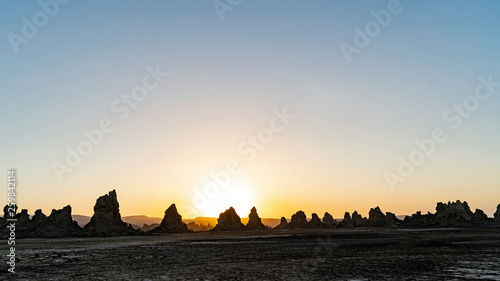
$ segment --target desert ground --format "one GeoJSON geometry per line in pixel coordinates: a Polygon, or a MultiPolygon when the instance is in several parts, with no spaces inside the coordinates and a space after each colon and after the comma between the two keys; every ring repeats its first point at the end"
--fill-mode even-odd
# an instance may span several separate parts
{"type": "MultiPolygon", "coordinates": [[[[221,232],[208,232],[181,234],[95,238],[19,239],[15,248],[19,259],[16,265],[16,275],[3,270],[0,276],[1,280],[194,280],[500,280],[500,227],[402,229],[372,228],[309,230],[292,230],[221,232]]],[[[7,261],[2,254],[2,265],[7,261]]]]}

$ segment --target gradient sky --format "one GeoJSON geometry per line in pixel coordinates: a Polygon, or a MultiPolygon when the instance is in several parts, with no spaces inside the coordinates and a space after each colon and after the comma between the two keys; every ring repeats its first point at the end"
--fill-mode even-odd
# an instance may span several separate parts
{"type": "MultiPolygon", "coordinates": [[[[42,8],[34,1],[12,1],[4,1],[0,14],[0,78],[2,87],[0,108],[0,171],[16,167],[18,174],[18,205],[31,213],[40,208],[47,214],[70,203],[74,214],[91,215],[95,199],[113,189],[117,190],[122,215],[162,216],[165,209],[174,201],[185,218],[197,215],[216,215],[228,207],[223,200],[232,200],[241,217],[245,217],[254,204],[262,217],[289,217],[300,208],[307,213],[330,211],[336,218],[353,209],[366,216],[370,207],[380,206],[382,210],[403,214],[433,211],[437,201],[466,200],[473,209],[481,208],[491,217],[500,199],[500,87],[455,131],[443,119],[442,114],[474,93],[480,75],[500,82],[499,1],[401,1],[402,11],[347,64],[339,46],[343,41],[352,45],[356,27],[362,28],[374,18],[369,11],[387,9],[387,1],[243,1],[220,20],[211,1],[73,1],[61,6],[59,12],[15,53],[7,37],[10,32],[21,34],[24,16],[30,20],[42,8]],[[449,137],[406,181],[391,190],[384,177],[385,171],[397,171],[399,154],[406,157],[416,148],[415,140],[429,137],[434,128],[443,128],[449,137]],[[53,161],[64,162],[67,146],[74,147],[84,138],[81,130],[97,128],[102,118],[110,118],[116,127],[74,170],[59,181],[52,168],[53,161]],[[157,67],[171,75],[121,121],[110,108],[111,102],[141,83],[148,67],[157,67]],[[275,109],[286,107],[297,117],[249,162],[237,151],[238,144],[267,127],[275,109]],[[242,172],[203,210],[192,210],[194,193],[211,181],[209,172],[222,170],[231,159],[242,163],[242,172]]],[[[7,200],[6,191],[0,193],[1,203],[7,200]]],[[[0,181],[7,182],[3,171],[0,181]]]]}

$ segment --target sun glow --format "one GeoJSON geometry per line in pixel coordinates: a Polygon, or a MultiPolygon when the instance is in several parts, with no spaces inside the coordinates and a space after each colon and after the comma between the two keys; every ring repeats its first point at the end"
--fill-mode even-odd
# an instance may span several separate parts
{"type": "Polygon", "coordinates": [[[238,182],[232,182],[228,187],[221,189],[220,193],[213,198],[209,199],[209,203],[202,211],[203,215],[209,217],[217,217],[223,212],[232,206],[236,211],[240,217],[247,217],[250,212],[251,208],[255,205],[256,197],[252,189],[245,184],[238,182]]]}

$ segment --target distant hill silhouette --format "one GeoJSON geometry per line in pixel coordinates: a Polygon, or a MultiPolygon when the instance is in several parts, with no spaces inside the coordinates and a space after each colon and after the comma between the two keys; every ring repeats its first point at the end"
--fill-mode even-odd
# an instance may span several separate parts
{"type": "MultiPolygon", "coordinates": [[[[141,227],[145,224],[157,224],[161,223],[162,219],[157,217],[150,217],[143,215],[136,215],[132,216],[126,216],[122,217],[122,219],[125,223],[130,224],[136,229],[140,228],[141,227]]],[[[77,222],[80,227],[84,227],[88,222],[90,222],[91,217],[90,216],[80,215],[72,215],[73,219],[77,222]]]]}
{"type": "MultiPolygon", "coordinates": [[[[122,219],[125,223],[131,224],[136,228],[142,227],[145,224],[149,225],[154,224],[160,224],[163,218],[155,217],[151,217],[144,215],[134,215],[132,216],[123,216],[122,219]]],[[[192,222],[199,225],[203,224],[204,225],[210,224],[213,226],[217,224],[217,217],[197,217],[193,219],[183,219],[184,223],[188,224],[192,222]]],[[[77,222],[80,227],[83,227],[90,221],[91,217],[84,215],[72,215],[73,219],[77,222]]],[[[263,224],[274,228],[280,223],[280,219],[274,218],[261,218],[263,224]]],[[[246,225],[250,218],[241,218],[242,223],[246,225]]],[[[405,216],[401,216],[403,220],[405,216]]]]}
{"type": "Polygon", "coordinates": [[[73,220],[75,220],[81,228],[82,227],[83,227],[90,222],[91,217],[90,216],[80,215],[72,215],[73,220]]]}
{"type": "MultiPolygon", "coordinates": [[[[191,222],[193,222],[197,224],[203,224],[205,225],[209,223],[212,225],[216,225],[217,223],[218,218],[214,217],[197,217],[193,219],[183,219],[183,221],[187,224],[191,222]]],[[[275,227],[280,223],[280,219],[276,218],[261,218],[261,220],[263,224],[274,228],[275,227]]],[[[241,218],[241,222],[246,225],[248,223],[249,219],[250,218],[241,218]]]]}
{"type": "Polygon", "coordinates": [[[150,224],[161,223],[162,219],[163,218],[157,217],[150,217],[143,215],[136,215],[132,216],[126,216],[122,217],[122,220],[127,223],[131,223],[130,224],[142,226],[144,224],[150,224]]]}

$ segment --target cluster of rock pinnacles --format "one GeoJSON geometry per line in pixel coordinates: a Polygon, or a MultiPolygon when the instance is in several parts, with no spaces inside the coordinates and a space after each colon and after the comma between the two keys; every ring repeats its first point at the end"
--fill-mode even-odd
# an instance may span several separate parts
{"type": "MultiPolygon", "coordinates": [[[[0,237],[7,238],[8,232],[9,217],[16,219],[16,237],[20,238],[27,237],[115,236],[146,234],[171,233],[180,233],[191,232],[183,221],[174,203],[167,209],[160,225],[147,233],[137,230],[123,222],[120,214],[116,191],[114,190],[98,198],[94,207],[94,214],[89,223],[82,228],[72,218],[70,205],[58,210],[54,209],[48,217],[39,210],[30,218],[28,210],[24,209],[19,213],[15,213],[14,217],[10,217],[9,206],[5,206],[3,218],[0,218],[0,237]]],[[[395,214],[389,212],[383,213],[379,207],[370,209],[368,218],[363,217],[355,211],[351,214],[346,212],[342,221],[337,221],[327,211],[321,220],[315,212],[308,222],[304,211],[299,211],[293,214],[290,221],[282,217],[280,223],[274,229],[328,228],[345,227],[391,227],[395,226],[408,227],[458,226],[500,224],[500,204],[499,204],[492,220],[479,208],[472,212],[467,203],[457,200],[456,202],[438,203],[436,209],[436,213],[422,214],[418,212],[401,220],[397,218],[395,214]]],[[[266,226],[262,222],[254,206],[250,211],[248,223],[244,225],[233,207],[220,214],[217,225],[211,231],[267,230],[271,228],[266,226]]]]}

